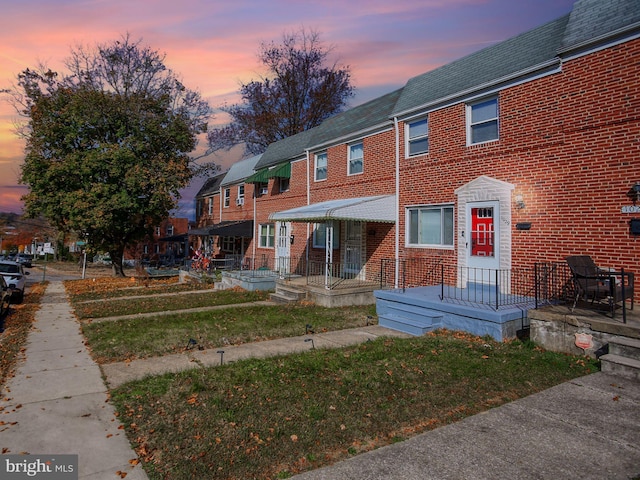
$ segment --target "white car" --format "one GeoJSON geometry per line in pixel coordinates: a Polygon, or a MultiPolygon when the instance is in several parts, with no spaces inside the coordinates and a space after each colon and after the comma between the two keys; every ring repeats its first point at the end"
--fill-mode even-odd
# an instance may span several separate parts
{"type": "Polygon", "coordinates": [[[26,280],[25,276],[29,274],[29,272],[25,272],[23,266],[19,263],[8,261],[0,261],[0,274],[4,279],[7,285],[12,291],[12,298],[14,298],[16,303],[21,303],[24,298],[26,280]]]}

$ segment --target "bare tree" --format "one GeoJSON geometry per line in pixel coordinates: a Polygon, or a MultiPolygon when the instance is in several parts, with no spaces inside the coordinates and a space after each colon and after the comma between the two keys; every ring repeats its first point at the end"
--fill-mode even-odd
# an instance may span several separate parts
{"type": "Polygon", "coordinates": [[[271,143],[314,127],[344,108],[348,99],[354,94],[349,67],[334,63],[327,66],[331,50],[323,46],[318,33],[302,30],[297,33],[284,35],[281,43],[262,43],[258,57],[260,61],[266,68],[266,74],[258,79],[241,85],[240,92],[243,102],[221,108],[231,116],[232,121],[229,125],[209,131],[208,138],[211,150],[229,149],[236,145],[244,143],[249,154],[260,154],[271,143]]]}

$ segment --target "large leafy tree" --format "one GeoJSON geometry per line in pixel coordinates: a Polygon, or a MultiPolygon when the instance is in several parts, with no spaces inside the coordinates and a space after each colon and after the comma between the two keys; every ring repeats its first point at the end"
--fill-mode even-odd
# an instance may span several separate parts
{"type": "Polygon", "coordinates": [[[198,93],[187,89],[164,64],[164,56],[131,40],[128,35],[120,41],[98,47],[94,50],[75,49],[66,63],[70,73],[63,76],[41,67],[37,70],[25,70],[17,78],[23,114],[30,118],[23,132],[26,138],[26,154],[20,180],[31,189],[24,199],[26,213],[31,216],[41,214],[62,231],[74,231],[87,238],[91,247],[110,253],[115,275],[123,276],[122,259],[125,248],[144,238],[176,206],[180,189],[186,187],[194,174],[195,163],[189,155],[196,146],[198,134],[206,131],[210,108],[198,93]]]}
{"type": "Polygon", "coordinates": [[[248,153],[255,154],[263,152],[269,144],[319,125],[324,120],[342,110],[350,97],[354,94],[349,67],[329,63],[330,50],[324,47],[317,32],[308,32],[303,29],[297,33],[284,35],[281,43],[262,43],[258,57],[260,62],[266,69],[266,75],[240,86],[242,102],[220,108],[231,116],[231,123],[223,127],[210,130],[208,136],[211,150],[229,149],[236,145],[244,144],[248,153]]]}

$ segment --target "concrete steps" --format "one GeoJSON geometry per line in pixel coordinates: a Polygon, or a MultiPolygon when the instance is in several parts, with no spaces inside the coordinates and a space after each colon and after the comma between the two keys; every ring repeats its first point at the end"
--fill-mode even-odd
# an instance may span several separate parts
{"type": "Polygon", "coordinates": [[[276,283],[275,293],[270,294],[270,298],[273,302],[281,304],[294,303],[298,302],[305,299],[307,295],[306,290],[288,284],[277,282],[276,283]]]}
{"type": "Polygon", "coordinates": [[[602,372],[623,377],[631,380],[640,381],[640,340],[632,338],[616,336],[611,338],[609,342],[609,349],[608,353],[600,357],[602,372]]]}

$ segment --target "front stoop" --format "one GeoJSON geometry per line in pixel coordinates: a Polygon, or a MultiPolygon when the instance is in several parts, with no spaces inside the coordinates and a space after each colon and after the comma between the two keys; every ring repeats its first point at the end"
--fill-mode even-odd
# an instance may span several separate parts
{"type": "Polygon", "coordinates": [[[281,304],[294,303],[301,301],[305,299],[307,295],[306,289],[296,287],[292,285],[280,282],[276,282],[276,286],[275,293],[270,293],[270,298],[273,302],[281,304]]]}
{"type": "Polygon", "coordinates": [[[640,381],[640,340],[632,338],[616,336],[611,338],[609,342],[609,352],[600,357],[602,372],[623,377],[631,380],[640,381]]]}
{"type": "Polygon", "coordinates": [[[379,325],[391,329],[407,333],[416,336],[421,336],[442,326],[442,321],[443,315],[438,312],[429,313],[423,312],[420,316],[411,318],[402,315],[387,313],[379,317],[379,325]]]}

